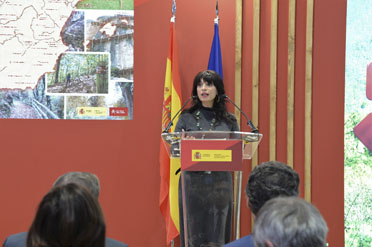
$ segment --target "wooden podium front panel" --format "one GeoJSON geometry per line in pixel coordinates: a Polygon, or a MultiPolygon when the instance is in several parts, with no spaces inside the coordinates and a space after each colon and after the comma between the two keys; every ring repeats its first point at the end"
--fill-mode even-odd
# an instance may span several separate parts
{"type": "Polygon", "coordinates": [[[242,140],[181,140],[181,170],[184,171],[242,171],[242,140]]]}

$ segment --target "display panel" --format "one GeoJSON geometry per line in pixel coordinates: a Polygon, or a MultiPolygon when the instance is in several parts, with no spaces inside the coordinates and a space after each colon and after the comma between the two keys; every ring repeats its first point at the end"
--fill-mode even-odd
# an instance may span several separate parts
{"type": "Polygon", "coordinates": [[[43,2],[22,0],[3,1],[0,10],[0,51],[1,55],[0,66],[0,118],[7,119],[21,118],[26,119],[63,119],[128,120],[133,119],[133,87],[134,83],[133,72],[134,20],[133,0],[118,0],[102,1],[88,0],[60,1],[48,0],[43,2]]]}

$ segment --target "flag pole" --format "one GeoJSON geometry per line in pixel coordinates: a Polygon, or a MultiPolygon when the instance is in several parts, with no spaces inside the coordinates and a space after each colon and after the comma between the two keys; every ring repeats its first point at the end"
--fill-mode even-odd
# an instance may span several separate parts
{"type": "Polygon", "coordinates": [[[175,18],[176,12],[176,2],[177,1],[173,0],[172,5],[172,15],[171,22],[175,23],[175,20],[176,16],[175,18]]]}
{"type": "Polygon", "coordinates": [[[214,19],[214,23],[219,24],[219,15],[218,4],[218,0],[216,0],[216,18],[214,19]]]}
{"type": "MultiPolygon", "coordinates": [[[[242,34],[241,36],[242,30],[242,6],[243,0],[236,0],[236,27],[235,57],[235,101],[240,107],[241,101],[241,54],[242,34]]],[[[236,239],[240,238],[240,227],[241,205],[242,183],[242,172],[237,170],[234,174],[234,218],[234,224],[235,228],[233,234],[234,238],[236,239]]],[[[240,126],[240,112],[235,109],[235,115],[240,126]]]]}

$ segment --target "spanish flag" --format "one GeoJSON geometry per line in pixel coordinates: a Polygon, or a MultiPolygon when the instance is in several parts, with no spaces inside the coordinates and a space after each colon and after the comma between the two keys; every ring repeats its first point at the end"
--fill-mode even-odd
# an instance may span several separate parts
{"type": "MultiPolygon", "coordinates": [[[[176,171],[180,168],[180,159],[169,159],[167,152],[161,140],[160,149],[160,174],[161,178],[159,206],[162,214],[165,219],[167,236],[166,235],[167,245],[179,234],[179,218],[178,195],[179,174],[175,175],[176,171]]],[[[162,129],[166,128],[170,121],[181,107],[181,90],[178,63],[177,45],[175,31],[175,17],[172,17],[170,25],[170,32],[169,47],[166,66],[166,70],[164,90],[164,95],[162,119],[162,129]]],[[[173,127],[171,129],[173,132],[178,119],[175,119],[173,127]]]]}

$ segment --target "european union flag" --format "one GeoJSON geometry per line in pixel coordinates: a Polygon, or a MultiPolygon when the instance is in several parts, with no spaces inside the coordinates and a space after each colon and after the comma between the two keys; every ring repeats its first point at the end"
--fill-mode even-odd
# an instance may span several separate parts
{"type": "Polygon", "coordinates": [[[211,49],[209,60],[208,67],[209,70],[213,70],[217,72],[223,80],[222,58],[221,53],[220,41],[219,36],[219,27],[218,20],[219,19],[215,20],[214,29],[214,36],[211,49]]]}

